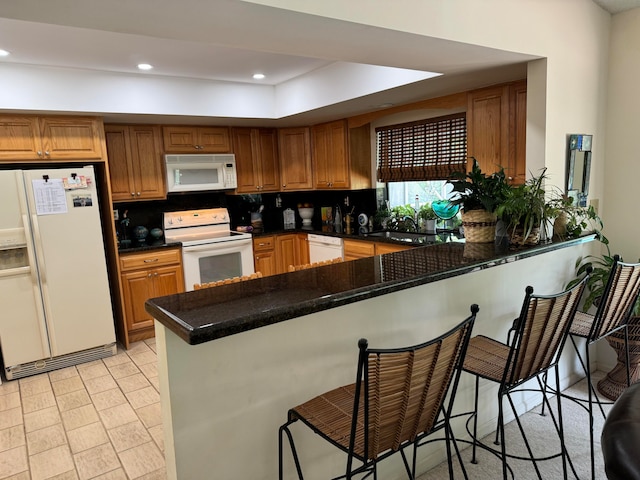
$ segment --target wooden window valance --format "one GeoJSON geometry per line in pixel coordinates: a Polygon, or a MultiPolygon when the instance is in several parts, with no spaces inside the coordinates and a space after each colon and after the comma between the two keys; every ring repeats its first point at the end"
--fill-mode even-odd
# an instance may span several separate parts
{"type": "Polygon", "coordinates": [[[467,152],[466,143],[466,113],[452,115],[423,120],[409,123],[376,128],[378,151],[378,160],[377,179],[382,182],[416,181],[427,180],[446,180],[456,171],[466,171],[467,152]]]}

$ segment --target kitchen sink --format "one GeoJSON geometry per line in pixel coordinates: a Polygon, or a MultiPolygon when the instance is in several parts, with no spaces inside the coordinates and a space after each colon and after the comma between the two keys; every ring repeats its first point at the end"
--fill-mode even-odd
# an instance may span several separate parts
{"type": "Polygon", "coordinates": [[[376,232],[368,233],[367,236],[372,237],[385,238],[391,240],[414,243],[435,243],[435,235],[428,235],[424,233],[405,232],[387,231],[382,231],[380,232],[376,232]]]}

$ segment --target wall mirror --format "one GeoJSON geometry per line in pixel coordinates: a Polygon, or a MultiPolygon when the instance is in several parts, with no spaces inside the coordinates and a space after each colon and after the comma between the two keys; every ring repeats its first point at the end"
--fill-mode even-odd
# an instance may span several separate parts
{"type": "Polygon", "coordinates": [[[576,134],[570,134],[568,137],[568,147],[566,185],[566,194],[574,199],[574,203],[582,207],[586,207],[589,188],[589,181],[591,161],[591,155],[592,135],[576,134]]]}

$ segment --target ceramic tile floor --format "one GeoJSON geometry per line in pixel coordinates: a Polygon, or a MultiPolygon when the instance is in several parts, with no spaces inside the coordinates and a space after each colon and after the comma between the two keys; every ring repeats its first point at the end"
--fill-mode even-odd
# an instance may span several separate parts
{"type": "Polygon", "coordinates": [[[88,480],[153,480],[166,479],[163,448],[163,438],[155,348],[155,339],[133,344],[129,350],[119,350],[115,356],[51,372],[12,381],[4,381],[0,387],[0,479],[25,480],[88,480]]]}

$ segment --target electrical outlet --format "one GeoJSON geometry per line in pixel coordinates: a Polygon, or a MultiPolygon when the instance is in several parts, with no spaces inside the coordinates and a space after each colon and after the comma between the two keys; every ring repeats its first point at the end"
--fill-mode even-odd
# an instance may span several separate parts
{"type": "Polygon", "coordinates": [[[593,207],[596,213],[597,214],[598,214],[599,206],[599,199],[592,199],[589,201],[589,205],[593,207]]]}
{"type": "Polygon", "coordinates": [[[119,210],[116,209],[114,210],[113,211],[114,220],[117,221],[119,220],[119,210]]]}

